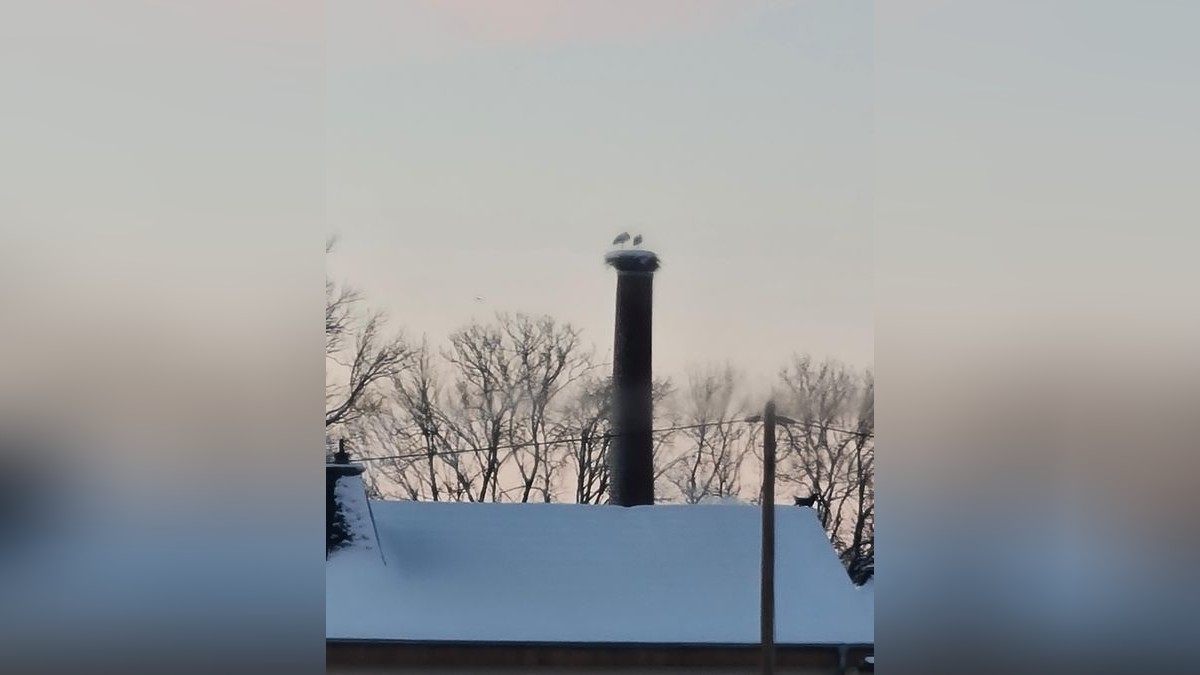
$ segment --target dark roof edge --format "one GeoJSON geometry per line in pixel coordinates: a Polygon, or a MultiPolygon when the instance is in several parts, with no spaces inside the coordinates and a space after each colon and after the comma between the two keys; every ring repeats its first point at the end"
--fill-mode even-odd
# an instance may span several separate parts
{"type": "MultiPolygon", "coordinates": [[[[547,648],[626,649],[760,649],[759,643],[717,643],[637,642],[583,642],[553,641],[496,641],[393,639],[326,638],[326,644],[385,646],[494,647],[547,648]]],[[[776,649],[874,649],[874,643],[848,642],[830,642],[828,643],[776,643],[776,649]]]]}

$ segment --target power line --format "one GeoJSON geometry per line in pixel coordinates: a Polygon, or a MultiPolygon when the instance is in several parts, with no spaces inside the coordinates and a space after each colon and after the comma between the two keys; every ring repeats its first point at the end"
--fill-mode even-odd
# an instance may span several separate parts
{"type": "MultiPolygon", "coordinates": [[[[544,441],[497,445],[492,448],[469,448],[445,450],[439,450],[432,452],[418,452],[387,456],[361,457],[353,460],[358,463],[369,462],[427,458],[431,456],[440,456],[489,452],[499,450],[511,450],[540,445],[554,445],[566,443],[607,440],[618,437],[619,434],[606,433],[588,437],[584,437],[549,439],[544,441]]],[[[650,430],[655,434],[743,423],[756,423],[757,419],[747,418],[686,425],[679,425],[650,430]]],[[[873,432],[864,432],[790,420],[783,428],[797,426],[812,429],[831,431],[866,438],[874,438],[873,432]]]]}

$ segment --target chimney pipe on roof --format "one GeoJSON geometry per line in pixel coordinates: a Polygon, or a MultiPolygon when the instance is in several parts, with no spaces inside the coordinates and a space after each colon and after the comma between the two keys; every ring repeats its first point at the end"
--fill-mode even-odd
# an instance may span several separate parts
{"type": "Polygon", "coordinates": [[[345,447],[345,440],[340,438],[338,451],[327,462],[327,556],[335,550],[347,544],[352,537],[350,527],[346,517],[345,506],[339,498],[339,481],[346,481],[363,473],[364,469],[360,464],[351,464],[349,454],[345,447]]]}
{"type": "Polygon", "coordinates": [[[652,316],[653,276],[660,264],[658,256],[651,251],[637,248],[610,251],[604,259],[618,271],[613,362],[612,417],[613,443],[610,452],[610,503],[621,506],[649,505],[654,503],[653,449],[652,430],[652,316]]]}
{"type": "Polygon", "coordinates": [[[339,464],[349,464],[349,454],[345,448],[345,439],[341,437],[338,441],[338,451],[333,455],[334,463],[339,464]]]}

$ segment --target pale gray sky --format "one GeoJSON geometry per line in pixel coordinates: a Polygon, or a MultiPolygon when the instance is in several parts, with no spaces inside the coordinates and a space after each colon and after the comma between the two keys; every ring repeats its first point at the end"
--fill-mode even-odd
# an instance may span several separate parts
{"type": "Polygon", "coordinates": [[[600,260],[614,234],[641,231],[665,262],[656,286],[656,372],[676,375],[689,363],[730,360],[757,374],[771,374],[796,350],[867,365],[873,361],[871,149],[872,139],[872,3],[860,0],[759,1],[663,0],[628,2],[512,0],[502,3],[347,0],[328,7],[328,222],[342,242],[329,267],[335,275],[349,279],[411,332],[439,341],[456,326],[498,310],[547,313],[580,326],[602,352],[610,348],[615,277],[600,260]]]}

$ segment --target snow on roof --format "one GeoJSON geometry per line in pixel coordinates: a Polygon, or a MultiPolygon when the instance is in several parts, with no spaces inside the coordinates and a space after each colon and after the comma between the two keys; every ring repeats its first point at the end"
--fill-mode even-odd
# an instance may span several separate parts
{"type": "MultiPolygon", "coordinates": [[[[566,504],[497,504],[375,501],[371,503],[382,556],[359,546],[334,553],[327,564],[327,639],[434,641],[716,644],[755,644],[759,639],[760,510],[756,507],[723,505],[619,507],[566,504]]],[[[849,644],[873,642],[873,597],[853,587],[811,509],[777,508],[777,641],[781,644],[849,644]]]]}
{"type": "Polygon", "coordinates": [[[873,616],[874,612],[875,590],[874,577],[863,584],[855,587],[859,600],[867,613],[873,616]]]}

